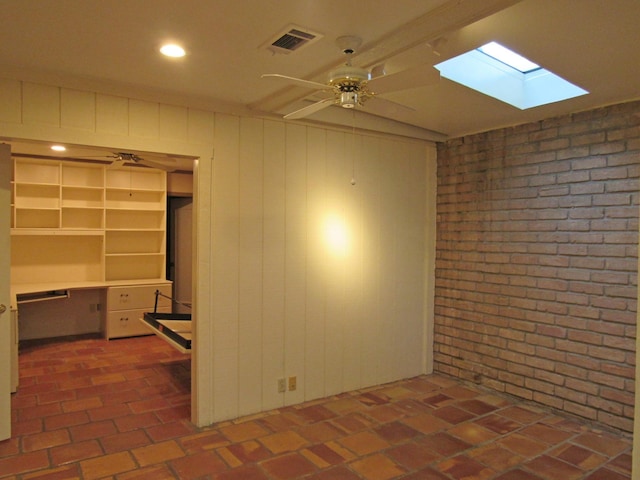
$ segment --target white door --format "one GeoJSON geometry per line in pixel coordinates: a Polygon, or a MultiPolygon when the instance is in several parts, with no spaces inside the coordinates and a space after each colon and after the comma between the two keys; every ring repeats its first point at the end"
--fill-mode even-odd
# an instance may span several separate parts
{"type": "Polygon", "coordinates": [[[11,437],[11,349],[12,338],[10,324],[11,320],[10,311],[10,216],[11,192],[10,188],[11,170],[11,157],[10,146],[6,144],[0,144],[0,441],[11,437]]]}

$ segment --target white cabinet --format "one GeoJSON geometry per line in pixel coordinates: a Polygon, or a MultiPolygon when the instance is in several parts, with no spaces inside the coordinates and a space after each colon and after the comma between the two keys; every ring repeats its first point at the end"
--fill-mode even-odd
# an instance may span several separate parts
{"type": "MultiPolygon", "coordinates": [[[[159,291],[167,297],[171,297],[171,282],[164,283],[139,285],[131,285],[115,287],[109,287],[107,291],[107,309],[105,322],[103,330],[106,338],[116,338],[150,334],[150,330],[139,321],[145,313],[154,311],[156,297],[155,292],[159,291]]],[[[167,298],[158,295],[157,312],[171,313],[171,301],[167,298]]]]}

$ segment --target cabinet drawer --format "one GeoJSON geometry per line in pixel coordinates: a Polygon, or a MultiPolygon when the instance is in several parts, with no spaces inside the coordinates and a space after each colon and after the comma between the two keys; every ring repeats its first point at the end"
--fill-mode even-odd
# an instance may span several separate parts
{"type": "MultiPolygon", "coordinates": [[[[119,310],[142,309],[152,310],[155,302],[155,293],[157,289],[164,295],[171,296],[171,284],[159,284],[155,285],[128,286],[118,287],[109,287],[107,295],[107,311],[119,310]]],[[[158,301],[158,308],[163,307],[171,307],[171,301],[167,298],[159,296],[158,301]]]]}
{"type": "MultiPolygon", "coordinates": [[[[136,309],[132,310],[124,310],[107,313],[106,337],[111,338],[126,337],[152,334],[151,330],[144,325],[139,319],[144,317],[144,313],[150,311],[150,309],[136,309]]],[[[161,309],[159,307],[158,311],[167,313],[171,310],[166,307],[161,309]]]]}

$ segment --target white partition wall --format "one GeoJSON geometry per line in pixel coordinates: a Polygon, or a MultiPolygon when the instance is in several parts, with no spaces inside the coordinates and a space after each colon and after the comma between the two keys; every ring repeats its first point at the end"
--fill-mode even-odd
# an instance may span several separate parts
{"type": "Polygon", "coordinates": [[[434,146],[421,140],[341,131],[268,119],[238,116],[90,92],[81,92],[13,80],[2,80],[0,92],[0,136],[198,156],[194,219],[197,224],[194,309],[196,337],[193,354],[193,419],[199,425],[428,372],[431,346],[423,341],[428,320],[424,267],[434,218],[428,218],[427,193],[435,188],[435,170],[426,164],[435,159],[434,146]],[[296,377],[296,389],[278,392],[278,379],[296,377]]]}

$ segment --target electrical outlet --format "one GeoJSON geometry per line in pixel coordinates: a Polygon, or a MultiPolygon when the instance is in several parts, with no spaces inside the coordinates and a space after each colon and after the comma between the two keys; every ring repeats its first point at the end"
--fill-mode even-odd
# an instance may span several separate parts
{"type": "Polygon", "coordinates": [[[278,393],[282,393],[286,392],[286,383],[285,378],[279,378],[277,382],[278,393]]]}
{"type": "Polygon", "coordinates": [[[295,391],[297,387],[297,377],[295,376],[290,376],[288,379],[288,390],[291,391],[295,391]]]}

